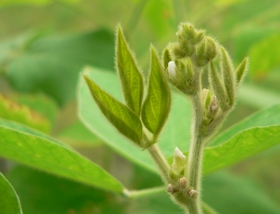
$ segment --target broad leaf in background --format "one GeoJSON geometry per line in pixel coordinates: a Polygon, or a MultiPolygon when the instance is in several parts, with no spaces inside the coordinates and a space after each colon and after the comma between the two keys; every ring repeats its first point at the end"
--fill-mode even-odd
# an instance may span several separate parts
{"type": "MultiPolygon", "coordinates": [[[[241,84],[238,99],[241,102],[249,106],[251,106],[258,109],[266,108],[273,105],[278,104],[280,103],[280,94],[275,91],[270,90],[266,88],[261,88],[260,86],[248,84],[241,84]],[[257,99],[256,97],[257,94],[257,99]]],[[[273,79],[276,80],[277,82],[277,79],[273,79]]]]}
{"type": "Polygon", "coordinates": [[[203,180],[204,188],[202,197],[204,201],[210,204],[218,213],[235,214],[261,214],[265,213],[274,214],[278,214],[280,211],[280,206],[275,202],[257,185],[251,179],[244,177],[239,177],[234,175],[230,173],[222,172],[218,172],[205,177],[203,180]]]}
{"type": "Polygon", "coordinates": [[[69,101],[74,99],[78,73],[84,65],[90,64],[104,68],[113,68],[114,44],[114,37],[112,33],[106,30],[100,30],[92,32],[84,33],[73,35],[40,37],[31,42],[24,50],[18,50],[18,57],[7,64],[8,76],[16,89],[22,92],[30,92],[41,91],[52,97],[61,105],[65,104],[69,101]]]}
{"type": "Polygon", "coordinates": [[[113,213],[120,214],[143,213],[147,214],[170,213],[180,213],[181,210],[170,200],[168,195],[164,192],[154,195],[146,196],[139,198],[120,198],[120,196],[78,183],[65,179],[61,178],[23,166],[17,166],[8,173],[7,177],[18,193],[21,200],[23,212],[27,214],[48,214],[75,213],[79,214],[100,213],[109,214],[113,213]]]}
{"type": "MultiPolygon", "coordinates": [[[[150,157],[148,153],[135,146],[126,138],[119,133],[101,113],[98,107],[92,98],[87,86],[82,78],[81,78],[79,82],[78,92],[79,116],[81,120],[86,126],[88,128],[108,145],[125,157],[142,166],[154,172],[157,172],[157,168],[150,157]]],[[[170,115],[157,143],[166,157],[173,155],[176,146],[183,150],[187,150],[189,146],[190,135],[191,107],[189,101],[179,94],[174,93],[172,99],[172,103],[170,115]]],[[[102,88],[106,88],[106,91],[119,100],[123,100],[119,80],[116,74],[96,68],[90,68],[85,70],[88,76],[101,86],[102,88]]]]}
{"type": "Polygon", "coordinates": [[[143,92],[144,91],[143,86],[143,78],[139,68],[138,68],[136,60],[131,51],[126,41],[120,26],[119,25],[117,29],[116,50],[116,65],[122,86],[124,96],[127,106],[139,116],[140,114],[142,104],[143,92]]]}
{"type": "Polygon", "coordinates": [[[9,98],[16,102],[27,106],[33,110],[39,113],[48,119],[51,123],[53,125],[56,119],[58,111],[58,107],[54,100],[42,94],[12,94],[9,98]]]}
{"type": "MultiPolygon", "coordinates": [[[[232,165],[241,161],[251,156],[267,149],[280,143],[280,105],[276,105],[261,111],[247,118],[243,121],[235,125],[224,132],[217,137],[204,152],[203,169],[203,174],[208,174],[222,168],[232,165]]],[[[170,157],[168,162],[172,162],[172,157],[170,157]]]]}
{"type": "Polygon", "coordinates": [[[121,183],[96,164],[93,163],[65,145],[56,142],[49,139],[37,136],[24,131],[26,129],[23,125],[21,130],[19,125],[17,125],[17,129],[14,129],[4,123],[0,125],[0,156],[22,163],[35,168],[73,180],[107,190],[120,193],[124,190],[124,188],[121,183]]]}
{"type": "Polygon", "coordinates": [[[1,213],[6,214],[22,214],[21,205],[18,197],[17,194],[12,186],[4,176],[0,173],[0,193],[1,191],[0,198],[0,205],[1,213]]]}
{"type": "Polygon", "coordinates": [[[85,145],[96,146],[103,144],[102,140],[101,140],[95,135],[86,128],[80,121],[77,121],[72,124],[71,124],[61,131],[60,130],[59,134],[56,136],[60,139],[64,142],[65,142],[69,145],[73,146],[77,146],[77,147],[85,145]]]}
{"type": "Polygon", "coordinates": [[[45,117],[38,113],[30,109],[28,106],[17,103],[0,94],[0,118],[11,120],[18,122],[31,127],[39,130],[43,132],[49,133],[51,128],[51,124],[50,123],[45,117]]]}
{"type": "Polygon", "coordinates": [[[162,64],[154,48],[151,46],[151,61],[149,79],[147,96],[144,102],[142,110],[142,118],[143,122],[149,131],[157,137],[162,129],[167,119],[168,115],[170,111],[171,99],[170,90],[166,79],[164,76],[164,69],[162,64]]]}
{"type": "Polygon", "coordinates": [[[93,81],[89,77],[83,76],[88,86],[92,96],[97,104],[99,108],[107,119],[124,135],[134,142],[141,146],[142,134],[142,124],[140,120],[136,114],[126,106],[117,100],[109,94],[103,90],[93,81]]]}
{"type": "Polygon", "coordinates": [[[250,64],[250,74],[254,77],[258,79],[259,78],[263,78],[263,76],[267,75],[268,72],[277,66],[280,65],[280,44],[279,42],[280,38],[280,34],[275,34],[266,38],[252,47],[251,48],[249,52],[250,64]]]}
{"type": "Polygon", "coordinates": [[[11,170],[7,175],[7,177],[17,192],[21,200],[23,213],[30,214],[56,214],[69,213],[89,214],[88,210],[94,210],[100,213],[113,213],[122,214],[125,207],[124,204],[120,203],[117,195],[110,192],[100,190],[90,186],[59,177],[21,165],[18,165],[11,170]]]}

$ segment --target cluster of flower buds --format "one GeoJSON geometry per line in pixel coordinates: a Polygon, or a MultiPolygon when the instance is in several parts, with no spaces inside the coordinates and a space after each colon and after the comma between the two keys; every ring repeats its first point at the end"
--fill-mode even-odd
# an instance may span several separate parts
{"type": "Polygon", "coordinates": [[[198,192],[189,186],[187,180],[185,176],[186,161],[186,156],[180,151],[178,147],[176,147],[174,152],[173,161],[173,162],[170,169],[169,175],[173,182],[168,184],[167,188],[167,192],[172,193],[170,194],[182,193],[186,193],[189,197],[196,198],[198,194],[198,192]]]}
{"type": "Polygon", "coordinates": [[[164,65],[167,72],[167,78],[170,83],[185,94],[191,96],[197,96],[197,93],[200,93],[202,109],[203,109],[202,121],[203,125],[201,131],[207,135],[211,133],[222,122],[226,115],[233,107],[235,103],[238,86],[245,75],[248,65],[248,61],[246,57],[235,70],[231,59],[226,50],[222,47],[212,38],[206,35],[204,31],[195,29],[194,26],[188,23],[184,23],[180,25],[177,35],[178,41],[174,43],[170,43],[164,51],[163,56],[164,65]],[[205,89],[201,90],[201,75],[203,69],[208,70],[209,89],[205,89]],[[215,58],[218,54],[219,58],[219,69],[216,68],[215,58]]]}
{"type": "Polygon", "coordinates": [[[186,94],[190,95],[196,92],[197,85],[196,83],[197,77],[196,73],[200,71],[206,65],[215,58],[218,53],[217,43],[212,37],[206,36],[204,30],[196,30],[193,25],[188,23],[184,23],[180,25],[179,30],[176,35],[177,35],[178,41],[175,43],[170,43],[166,49],[164,50],[163,57],[165,67],[168,72],[167,76],[170,82],[181,91],[186,94]]]}

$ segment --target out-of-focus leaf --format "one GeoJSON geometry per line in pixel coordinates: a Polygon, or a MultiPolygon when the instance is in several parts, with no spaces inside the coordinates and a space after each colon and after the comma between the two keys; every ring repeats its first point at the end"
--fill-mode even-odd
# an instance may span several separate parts
{"type": "Polygon", "coordinates": [[[280,34],[277,34],[270,36],[267,38],[256,44],[251,48],[249,52],[250,64],[250,68],[249,72],[253,77],[257,78],[261,78],[266,75],[271,70],[280,64],[280,44],[279,42],[280,38],[280,34]]]}
{"type": "Polygon", "coordinates": [[[277,32],[277,31],[274,27],[270,26],[257,26],[253,24],[249,25],[247,25],[242,28],[238,33],[238,34],[234,36],[233,44],[234,51],[234,55],[233,60],[237,61],[235,62],[240,62],[243,58],[248,56],[248,52],[252,46],[264,39],[266,37],[272,34],[277,32]]]}
{"type": "MultiPolygon", "coordinates": [[[[4,125],[0,124],[0,156],[16,161],[41,170],[77,181],[83,183],[111,191],[121,193],[124,188],[121,183],[99,166],[86,159],[67,146],[50,140],[50,138],[45,138],[22,131],[26,128],[20,129],[14,129],[9,126],[4,125]]],[[[21,128],[18,124],[17,128],[21,128]]]]}
{"type": "MultiPolygon", "coordinates": [[[[0,5],[0,7],[12,5],[26,5],[24,4],[31,5],[44,5],[46,4],[56,2],[53,0],[1,0],[0,5]]],[[[80,1],[81,0],[59,0],[66,3],[76,3],[80,1]]]]}
{"type": "Polygon", "coordinates": [[[143,92],[144,91],[143,86],[143,79],[139,68],[138,68],[136,60],[129,47],[126,41],[122,30],[119,25],[117,29],[116,50],[116,66],[119,74],[125,100],[127,105],[131,110],[135,112],[136,115],[140,115],[141,108],[142,104],[143,92]]]}
{"type": "Polygon", "coordinates": [[[109,94],[103,90],[93,81],[88,77],[84,76],[86,82],[88,86],[92,96],[101,111],[104,115],[115,127],[119,131],[125,136],[131,140],[141,146],[142,134],[142,124],[140,120],[136,114],[126,106],[117,100],[109,94]]]}
{"type": "MultiPolygon", "coordinates": [[[[81,120],[86,126],[90,130],[111,147],[125,157],[142,166],[154,172],[157,172],[157,168],[147,152],[143,151],[134,145],[126,138],[119,133],[106,119],[100,112],[97,105],[94,103],[86,85],[83,79],[80,79],[78,90],[78,109],[81,120]]],[[[191,105],[186,98],[177,93],[173,93],[171,111],[169,117],[160,137],[159,138],[158,143],[164,155],[168,157],[172,155],[176,146],[177,146],[181,149],[187,150],[189,145],[190,137],[191,105]]],[[[120,86],[117,75],[111,72],[108,72],[95,68],[88,69],[88,74],[90,78],[95,80],[101,87],[106,89],[112,96],[119,100],[123,99],[120,86]]]]}
{"type": "Polygon", "coordinates": [[[22,214],[21,205],[18,197],[17,194],[12,186],[4,176],[0,173],[0,193],[1,191],[0,198],[0,203],[1,213],[6,214],[22,214]]]}
{"type": "Polygon", "coordinates": [[[214,139],[210,145],[213,146],[220,145],[229,140],[237,134],[243,131],[253,128],[268,127],[272,127],[280,125],[280,105],[278,104],[262,110],[246,118],[242,121],[229,128],[223,132],[214,139]]]}
{"type": "MultiPolygon", "coordinates": [[[[222,168],[232,165],[241,161],[251,156],[267,149],[275,145],[279,144],[280,140],[280,105],[276,105],[264,110],[259,112],[239,123],[230,128],[213,140],[211,147],[207,147],[204,151],[203,170],[203,174],[208,174],[222,168]]],[[[172,156],[169,159],[170,164],[172,161],[172,156]]],[[[189,153],[185,153],[186,157],[189,153]]]]}
{"type": "Polygon", "coordinates": [[[152,46],[151,49],[151,61],[147,96],[144,102],[142,109],[142,118],[143,122],[149,131],[155,135],[158,136],[164,125],[167,119],[170,110],[171,100],[170,90],[167,81],[164,76],[164,69],[158,56],[156,52],[152,46]]]}
{"type": "Polygon", "coordinates": [[[280,97],[279,93],[259,87],[255,85],[245,84],[241,84],[238,98],[240,101],[241,102],[245,104],[259,109],[274,105],[280,103],[280,97]]]}
{"type": "Polygon", "coordinates": [[[104,191],[79,183],[36,170],[20,165],[12,169],[7,175],[8,178],[18,193],[21,200],[23,212],[27,214],[61,214],[63,213],[88,214],[90,209],[94,213],[111,213],[114,209],[113,213],[123,214],[125,206],[118,201],[118,197],[114,194],[104,191]]]}
{"type": "Polygon", "coordinates": [[[113,68],[114,42],[114,35],[106,30],[99,30],[97,31],[73,35],[43,37],[36,39],[23,50],[18,50],[18,57],[16,58],[7,65],[8,77],[18,91],[32,92],[41,91],[52,97],[61,105],[62,105],[75,98],[76,83],[78,78],[78,73],[82,67],[88,64],[106,68],[113,68]]]}
{"type": "Polygon", "coordinates": [[[54,101],[48,97],[42,94],[14,94],[9,97],[16,102],[27,106],[33,110],[39,113],[48,119],[52,124],[55,122],[58,111],[58,107],[54,101]]]}
{"type": "Polygon", "coordinates": [[[95,135],[86,128],[80,121],[77,121],[75,122],[64,129],[60,132],[59,131],[58,138],[60,139],[64,142],[68,142],[66,143],[74,146],[85,145],[97,146],[101,144],[102,144],[102,140],[101,140],[95,135]]]}
{"type": "Polygon", "coordinates": [[[218,146],[206,148],[204,154],[204,158],[203,173],[207,174],[222,168],[232,165],[241,161],[251,156],[267,149],[280,143],[280,125],[277,126],[259,127],[251,128],[241,132],[236,135],[218,146]]]}
{"type": "Polygon", "coordinates": [[[0,95],[0,118],[11,120],[18,122],[47,133],[50,132],[51,127],[50,123],[45,117],[38,113],[34,111],[33,111],[28,107],[24,105],[19,104],[7,98],[2,95],[0,95]]]}
{"type": "Polygon", "coordinates": [[[251,180],[247,178],[243,177],[238,177],[228,173],[223,172],[219,172],[205,177],[203,182],[203,200],[209,204],[219,213],[234,214],[264,214],[262,213],[276,214],[280,212],[280,206],[275,202],[257,185],[251,180]]]}

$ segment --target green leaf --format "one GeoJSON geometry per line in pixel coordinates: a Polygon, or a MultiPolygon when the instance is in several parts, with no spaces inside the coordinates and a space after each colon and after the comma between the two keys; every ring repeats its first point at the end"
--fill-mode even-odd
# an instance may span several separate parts
{"type": "Polygon", "coordinates": [[[35,92],[40,91],[52,97],[61,105],[63,105],[75,98],[75,91],[78,78],[78,74],[84,65],[93,65],[105,68],[113,68],[114,44],[114,35],[110,32],[104,29],[95,31],[77,34],[71,34],[67,35],[38,37],[23,48],[20,46],[17,50],[13,49],[14,56],[17,56],[7,64],[8,77],[16,89],[21,92],[35,92]]]}
{"type": "Polygon", "coordinates": [[[140,115],[141,108],[142,104],[143,92],[143,79],[139,69],[137,65],[136,60],[124,37],[123,32],[119,25],[117,29],[116,50],[116,66],[119,74],[126,103],[130,109],[138,115],[140,115]]]}
{"type": "Polygon", "coordinates": [[[91,132],[79,121],[75,121],[75,122],[71,124],[61,131],[57,136],[60,139],[64,142],[65,142],[69,145],[74,146],[89,145],[94,146],[98,146],[104,143],[95,135],[91,132]]]}
{"type": "Polygon", "coordinates": [[[121,183],[100,167],[80,155],[72,149],[64,144],[53,141],[49,138],[44,138],[43,136],[35,135],[37,131],[34,131],[35,134],[26,131],[27,127],[16,125],[12,129],[10,125],[6,126],[4,120],[4,124],[0,124],[0,156],[13,160],[38,169],[57,175],[73,180],[107,190],[120,193],[122,192],[124,188],[121,183]]]}
{"type": "MultiPolygon", "coordinates": [[[[86,127],[101,139],[108,145],[123,156],[143,167],[153,172],[157,172],[158,170],[148,153],[142,151],[136,146],[130,143],[129,139],[120,134],[101,113],[95,102],[92,102],[92,97],[84,80],[80,78],[78,90],[78,110],[80,119],[86,126],[86,127]]],[[[174,93],[172,96],[172,104],[169,118],[163,130],[158,143],[163,153],[167,157],[173,155],[176,146],[182,149],[188,149],[190,138],[190,132],[185,130],[190,130],[191,122],[191,104],[185,97],[178,93],[174,93]]],[[[86,70],[90,78],[95,80],[101,87],[106,89],[110,94],[119,100],[123,99],[119,82],[119,80],[116,74],[96,68],[88,68],[86,70]]]]}
{"type": "Polygon", "coordinates": [[[60,177],[21,165],[16,165],[7,173],[7,177],[17,192],[21,200],[23,213],[30,214],[59,214],[73,212],[81,214],[89,213],[85,210],[97,210],[101,213],[111,213],[110,211],[114,208],[118,214],[123,214],[124,204],[118,200],[119,195],[76,182],[60,177]]]}
{"type": "Polygon", "coordinates": [[[0,193],[1,191],[0,198],[0,203],[1,213],[6,214],[22,214],[21,205],[18,197],[16,192],[15,191],[12,186],[4,176],[0,173],[0,193]]]}
{"type": "MultiPolygon", "coordinates": [[[[204,151],[203,170],[203,174],[208,174],[220,169],[230,166],[258,153],[278,144],[279,144],[280,134],[280,105],[276,105],[261,111],[228,129],[213,140],[210,147],[207,147],[204,151]]],[[[172,162],[172,156],[170,156],[168,160],[170,164],[172,162]]],[[[188,157],[188,151],[184,154],[188,157]]]]}
{"type": "Polygon", "coordinates": [[[204,158],[203,173],[207,174],[222,168],[232,165],[269,148],[278,144],[279,144],[280,134],[280,125],[276,126],[260,127],[251,128],[241,132],[236,135],[228,140],[224,143],[218,146],[206,148],[204,154],[204,158]]]}
{"type": "Polygon", "coordinates": [[[42,94],[13,94],[10,98],[14,101],[23,105],[25,105],[29,107],[31,109],[39,113],[45,117],[50,121],[52,125],[54,124],[57,116],[58,111],[58,107],[54,100],[42,94]]]}
{"type": "Polygon", "coordinates": [[[280,34],[276,34],[271,36],[270,36],[258,43],[253,46],[249,51],[250,65],[250,69],[249,73],[254,77],[259,78],[263,78],[264,75],[267,75],[268,72],[280,64],[280,46],[279,42],[280,38],[280,34]]]}
{"type": "Polygon", "coordinates": [[[95,101],[106,118],[124,135],[139,145],[141,145],[142,135],[142,124],[139,118],[128,108],[99,87],[99,86],[88,77],[84,76],[91,93],[95,101]]]}
{"type": "Polygon", "coordinates": [[[158,136],[164,125],[167,119],[169,112],[170,112],[171,98],[169,87],[166,80],[164,76],[164,69],[156,52],[152,46],[151,48],[151,61],[149,78],[148,89],[148,93],[143,105],[142,112],[142,118],[143,122],[149,131],[153,133],[154,135],[158,136]]]}
{"type": "Polygon", "coordinates": [[[256,85],[250,84],[241,84],[238,98],[241,102],[245,104],[259,109],[264,108],[280,103],[280,97],[279,93],[266,89],[256,85]]]}
{"type": "Polygon", "coordinates": [[[231,173],[222,172],[218,172],[207,176],[203,179],[204,185],[203,196],[203,200],[209,204],[219,213],[234,214],[238,213],[255,214],[261,214],[265,213],[276,214],[280,212],[279,202],[277,205],[277,202],[272,200],[270,196],[262,189],[254,181],[246,177],[237,176],[231,173]]]}
{"type": "Polygon", "coordinates": [[[14,102],[6,97],[0,95],[0,118],[11,120],[24,124],[31,127],[47,133],[50,132],[51,126],[50,122],[43,116],[40,114],[30,109],[28,106],[19,104],[19,103],[14,102]]]}

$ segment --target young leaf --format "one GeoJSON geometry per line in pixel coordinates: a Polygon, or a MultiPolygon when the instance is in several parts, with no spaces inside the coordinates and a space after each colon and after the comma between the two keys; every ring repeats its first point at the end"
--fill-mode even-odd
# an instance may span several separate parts
{"type": "Polygon", "coordinates": [[[18,197],[15,191],[11,185],[5,177],[0,173],[0,193],[1,191],[0,198],[0,205],[1,213],[6,214],[22,214],[21,205],[18,197]]]}
{"type": "Polygon", "coordinates": [[[86,76],[84,76],[85,80],[95,101],[106,118],[124,135],[139,145],[141,144],[142,136],[142,125],[140,119],[127,107],[118,101],[102,89],[96,84],[86,76]]]}
{"type": "Polygon", "coordinates": [[[229,101],[230,106],[232,106],[235,100],[236,92],[235,90],[236,86],[236,79],[234,71],[234,68],[230,57],[226,50],[223,48],[221,48],[221,53],[222,53],[220,65],[221,69],[221,74],[222,72],[224,84],[228,95],[229,101]]]}
{"type": "Polygon", "coordinates": [[[119,74],[126,103],[131,110],[135,112],[135,114],[139,115],[141,110],[143,94],[143,79],[139,69],[137,65],[136,60],[132,53],[126,41],[122,30],[119,25],[117,29],[116,60],[116,66],[119,74]]]}
{"type": "Polygon", "coordinates": [[[149,131],[156,135],[158,135],[163,127],[166,120],[168,116],[170,110],[171,98],[169,87],[163,73],[164,71],[163,65],[162,65],[156,52],[152,46],[151,49],[151,62],[149,80],[148,89],[148,93],[142,109],[142,116],[143,122],[149,131]]]}
{"type": "Polygon", "coordinates": [[[213,89],[213,91],[217,98],[219,103],[219,105],[223,110],[227,110],[229,108],[228,106],[227,99],[226,90],[223,83],[222,84],[221,78],[213,62],[211,61],[210,63],[208,76],[209,78],[209,84],[212,91],[213,89]]]}
{"type": "Polygon", "coordinates": [[[84,157],[74,151],[70,147],[64,146],[61,142],[60,144],[47,138],[41,137],[39,135],[31,134],[25,131],[26,127],[18,124],[16,130],[7,126],[0,124],[0,156],[6,158],[10,159],[41,170],[86,184],[110,191],[121,193],[124,189],[123,185],[116,179],[99,166],[93,163],[84,157]]]}
{"type": "Polygon", "coordinates": [[[242,62],[240,63],[235,72],[236,73],[236,77],[237,85],[239,85],[243,79],[248,69],[248,58],[244,58],[242,62]]]}
{"type": "MultiPolygon", "coordinates": [[[[101,113],[95,102],[92,102],[92,97],[85,82],[81,76],[79,81],[79,85],[77,93],[78,95],[78,107],[79,117],[86,127],[103,141],[107,145],[124,157],[142,167],[155,173],[157,173],[158,169],[147,152],[140,151],[138,147],[131,143],[129,139],[119,133],[101,113]]],[[[183,148],[187,147],[190,140],[190,132],[185,131],[191,129],[191,104],[185,96],[180,93],[173,93],[172,98],[172,106],[168,120],[165,125],[160,137],[160,146],[164,156],[168,157],[172,155],[176,146],[183,148]]],[[[89,67],[84,69],[83,72],[88,74],[90,78],[95,80],[103,88],[109,85],[111,86],[106,88],[109,93],[119,100],[123,98],[118,76],[112,72],[98,68],[93,68],[89,67]]]]}

